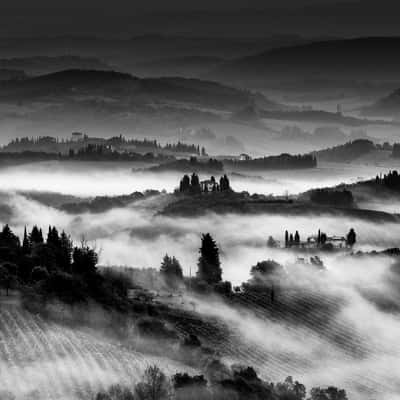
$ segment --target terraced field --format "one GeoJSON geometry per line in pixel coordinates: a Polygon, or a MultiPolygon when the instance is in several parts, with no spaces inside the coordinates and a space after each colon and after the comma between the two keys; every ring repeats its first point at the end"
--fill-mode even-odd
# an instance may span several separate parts
{"type": "Polygon", "coordinates": [[[165,359],[158,358],[127,350],[115,344],[78,330],[74,330],[46,321],[39,317],[23,311],[17,306],[2,305],[0,309],[0,398],[6,398],[6,393],[11,393],[19,399],[56,400],[91,399],[95,393],[114,383],[122,383],[131,384],[140,378],[148,365],[157,364],[169,375],[187,368],[165,359]]]}

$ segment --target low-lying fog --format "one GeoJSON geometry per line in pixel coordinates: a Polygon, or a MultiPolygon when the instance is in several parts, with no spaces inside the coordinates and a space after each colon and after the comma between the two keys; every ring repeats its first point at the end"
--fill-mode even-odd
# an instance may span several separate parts
{"type": "MultiPolygon", "coordinates": [[[[327,269],[324,273],[295,264],[296,254],[279,249],[270,249],[265,245],[269,235],[282,242],[286,229],[292,232],[298,230],[303,239],[320,229],[330,235],[344,235],[353,227],[357,234],[356,250],[378,250],[399,245],[400,225],[354,220],[344,217],[258,215],[254,216],[232,215],[210,215],[194,218],[172,218],[154,214],[157,207],[153,200],[143,201],[122,209],[115,209],[97,214],[70,215],[27,198],[16,190],[44,190],[82,196],[122,194],[151,188],[173,190],[182,174],[164,174],[162,178],[156,174],[133,173],[126,167],[96,169],[89,164],[65,168],[65,164],[52,163],[37,165],[15,167],[0,171],[0,186],[5,192],[0,197],[0,223],[7,222],[21,236],[25,225],[39,224],[45,231],[50,224],[66,230],[78,241],[82,235],[99,250],[101,265],[159,268],[164,253],[177,257],[187,275],[196,272],[201,233],[210,232],[217,241],[221,251],[223,278],[237,285],[248,279],[250,268],[258,262],[271,258],[283,264],[289,276],[288,287],[315,297],[315,307],[321,303],[339,309],[332,314],[303,309],[304,325],[295,327],[280,321],[272,322],[221,304],[199,303],[198,311],[207,315],[214,315],[230,325],[233,332],[237,332],[242,347],[236,347],[233,341],[225,343],[232,355],[227,360],[255,365],[265,379],[281,380],[290,374],[309,386],[330,384],[345,388],[354,400],[375,399],[394,400],[400,392],[400,383],[398,377],[400,348],[398,344],[400,325],[398,306],[398,278],[391,268],[393,260],[382,257],[357,258],[325,253],[319,254],[327,269]],[[319,318],[332,320],[319,332],[319,318]]],[[[296,193],[313,187],[357,180],[374,176],[378,171],[373,168],[324,166],[312,171],[272,172],[264,175],[264,179],[231,178],[234,189],[265,193],[296,193]]]]}
{"type": "MultiPolygon", "coordinates": [[[[113,196],[151,189],[172,191],[179,186],[179,182],[183,174],[176,172],[155,173],[143,172],[133,172],[132,168],[138,169],[144,166],[136,164],[124,163],[92,163],[86,162],[74,163],[53,161],[23,165],[0,169],[0,186],[1,190],[46,191],[85,197],[102,195],[113,196]]],[[[317,187],[336,185],[342,183],[350,183],[374,177],[379,173],[387,173],[387,168],[370,165],[362,165],[323,163],[318,167],[313,169],[278,171],[253,172],[230,175],[231,183],[234,190],[254,193],[282,195],[286,193],[295,194],[317,187]]],[[[201,174],[200,179],[210,178],[205,174],[201,174]]]]}

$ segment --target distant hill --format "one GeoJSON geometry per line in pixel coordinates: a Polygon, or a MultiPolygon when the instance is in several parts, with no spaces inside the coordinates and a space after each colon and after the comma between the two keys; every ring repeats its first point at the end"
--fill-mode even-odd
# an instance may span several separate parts
{"type": "Polygon", "coordinates": [[[364,108],[362,111],[364,115],[384,117],[389,117],[397,119],[400,117],[400,88],[391,93],[387,96],[380,99],[376,102],[370,106],[364,108]]]}
{"type": "Polygon", "coordinates": [[[103,70],[107,70],[111,69],[109,65],[95,57],[87,57],[73,56],[67,55],[69,56],[56,56],[52,57],[44,56],[24,57],[14,58],[6,58],[0,59],[0,69],[7,69],[23,71],[28,75],[39,75],[46,74],[69,69],[103,70]]]}
{"type": "Polygon", "coordinates": [[[93,57],[100,58],[111,64],[116,68],[135,74],[139,73],[136,68],[137,63],[146,63],[164,59],[168,60],[186,58],[191,57],[213,57],[230,59],[258,53],[267,49],[296,44],[304,43],[306,39],[293,35],[274,35],[269,37],[243,38],[237,37],[233,38],[225,37],[200,37],[172,35],[149,34],[120,39],[84,36],[42,37],[16,38],[0,38],[0,58],[30,57],[43,56],[63,56],[67,54],[72,54],[82,57],[93,57]]]}
{"type": "Polygon", "coordinates": [[[0,81],[14,80],[25,79],[27,78],[27,76],[24,71],[20,70],[8,69],[0,68],[0,81]]]}
{"type": "Polygon", "coordinates": [[[372,141],[364,139],[360,139],[351,141],[344,144],[319,151],[314,153],[318,161],[333,162],[344,162],[348,163],[353,161],[360,157],[365,155],[376,150],[376,146],[372,141]]]}
{"type": "Polygon", "coordinates": [[[353,85],[361,81],[400,80],[400,37],[370,37],[356,39],[323,41],[306,44],[284,47],[266,51],[253,56],[249,56],[237,59],[217,67],[208,77],[226,82],[233,82],[253,86],[264,86],[272,84],[278,85],[283,81],[292,81],[294,86],[305,84],[309,87],[314,84],[319,86],[330,85],[337,83],[353,85]]]}
{"type": "Polygon", "coordinates": [[[235,111],[242,108],[248,104],[255,102],[264,108],[269,106],[276,109],[277,105],[261,95],[211,82],[193,79],[175,78],[151,78],[141,79],[128,74],[112,71],[86,70],[72,69],[18,81],[2,82],[0,86],[0,102],[18,101],[29,102],[38,101],[72,103],[102,102],[107,105],[110,109],[119,110],[123,107],[128,108],[133,105],[142,106],[146,104],[168,104],[172,106],[179,104],[192,104],[206,108],[213,108],[230,111],[235,111]]]}
{"type": "Polygon", "coordinates": [[[195,77],[204,74],[225,62],[226,62],[226,59],[214,56],[185,56],[187,57],[166,58],[162,58],[154,60],[142,62],[135,64],[131,68],[136,75],[148,77],[178,76],[183,77],[195,77]]]}

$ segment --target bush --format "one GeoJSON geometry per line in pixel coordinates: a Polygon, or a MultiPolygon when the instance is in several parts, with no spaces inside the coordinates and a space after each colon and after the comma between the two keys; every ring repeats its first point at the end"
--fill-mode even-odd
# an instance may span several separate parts
{"type": "Polygon", "coordinates": [[[159,339],[177,339],[178,337],[175,331],[169,329],[163,321],[157,318],[151,317],[142,317],[137,320],[136,326],[139,332],[142,336],[146,336],[159,339]]]}

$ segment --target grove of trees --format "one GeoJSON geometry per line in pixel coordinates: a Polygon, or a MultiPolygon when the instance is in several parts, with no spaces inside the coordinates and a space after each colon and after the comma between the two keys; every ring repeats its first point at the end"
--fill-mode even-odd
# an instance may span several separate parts
{"type": "Polygon", "coordinates": [[[160,368],[155,365],[149,367],[145,370],[142,380],[131,387],[117,385],[111,386],[108,390],[98,393],[94,400],[220,400],[349,400],[345,391],[332,386],[324,388],[316,387],[311,389],[308,398],[306,387],[301,383],[289,376],[283,382],[273,383],[261,379],[252,367],[237,365],[228,366],[217,360],[212,360],[205,368],[205,374],[192,376],[187,373],[177,373],[170,378],[166,376],[160,368]]]}

